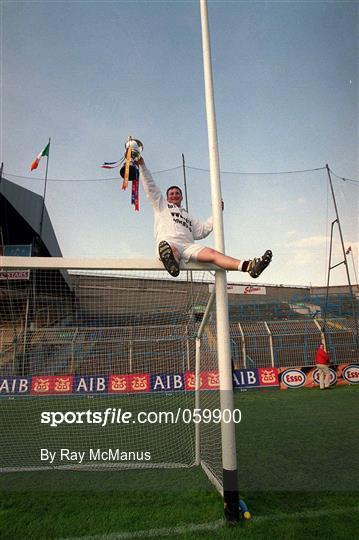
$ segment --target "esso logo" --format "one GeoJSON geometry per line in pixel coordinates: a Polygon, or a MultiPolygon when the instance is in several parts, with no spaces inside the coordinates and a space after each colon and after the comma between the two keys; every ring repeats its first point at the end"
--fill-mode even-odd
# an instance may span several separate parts
{"type": "Polygon", "coordinates": [[[358,384],[359,382],[359,365],[348,365],[343,371],[342,375],[343,377],[348,383],[353,384],[358,384]]]}
{"type": "Polygon", "coordinates": [[[304,374],[301,370],[289,369],[282,373],[281,382],[282,382],[288,387],[300,387],[304,385],[307,379],[305,373],[304,374]]]}
{"type": "MultiPolygon", "coordinates": [[[[330,385],[335,384],[337,380],[337,375],[335,371],[333,369],[329,368],[330,372],[330,385]]],[[[313,380],[315,383],[319,385],[320,384],[319,375],[319,370],[317,369],[315,369],[313,373],[313,380]]]]}

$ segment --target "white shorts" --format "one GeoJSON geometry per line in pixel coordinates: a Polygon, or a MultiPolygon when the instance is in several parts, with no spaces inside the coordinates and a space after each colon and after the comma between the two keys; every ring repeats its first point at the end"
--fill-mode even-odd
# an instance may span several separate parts
{"type": "Polygon", "coordinates": [[[180,244],[176,244],[174,241],[166,240],[171,246],[177,250],[180,256],[181,260],[187,263],[191,260],[195,262],[197,261],[197,257],[199,252],[203,250],[205,246],[202,246],[195,243],[180,244]]]}
{"type": "Polygon", "coordinates": [[[181,259],[186,263],[190,260],[195,261],[196,263],[198,255],[204,248],[205,247],[194,243],[191,244],[187,244],[183,246],[180,246],[179,251],[181,255],[181,259]],[[182,249],[182,254],[181,252],[182,249]]]}

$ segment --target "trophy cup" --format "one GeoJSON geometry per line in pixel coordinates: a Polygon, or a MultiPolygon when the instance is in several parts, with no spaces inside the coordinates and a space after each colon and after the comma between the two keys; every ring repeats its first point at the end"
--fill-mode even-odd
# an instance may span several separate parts
{"type": "Polygon", "coordinates": [[[127,189],[128,181],[135,181],[139,179],[139,169],[137,163],[140,157],[141,153],[143,149],[143,145],[141,141],[133,138],[129,136],[125,144],[125,148],[126,150],[125,154],[124,163],[120,170],[120,174],[124,181],[126,185],[123,189],[127,189]]]}
{"type": "Polygon", "coordinates": [[[126,190],[128,186],[128,181],[132,181],[131,203],[138,212],[139,208],[139,167],[138,163],[143,147],[142,142],[129,136],[125,144],[125,155],[121,160],[114,162],[104,162],[101,168],[110,169],[120,167],[120,174],[123,179],[122,190],[126,190]]]}
{"type": "Polygon", "coordinates": [[[138,212],[139,208],[139,168],[138,163],[143,147],[142,142],[129,136],[125,144],[125,148],[126,150],[123,164],[120,170],[120,174],[123,179],[122,189],[125,191],[128,185],[128,181],[132,181],[131,203],[138,212]]]}

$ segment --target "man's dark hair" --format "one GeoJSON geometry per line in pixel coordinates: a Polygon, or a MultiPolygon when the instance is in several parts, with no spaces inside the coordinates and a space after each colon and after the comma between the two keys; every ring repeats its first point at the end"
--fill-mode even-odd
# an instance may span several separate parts
{"type": "Polygon", "coordinates": [[[168,195],[168,193],[170,190],[175,188],[179,190],[181,194],[182,197],[183,195],[181,188],[175,185],[174,185],[172,186],[171,186],[167,189],[166,194],[166,198],[168,195]]]}

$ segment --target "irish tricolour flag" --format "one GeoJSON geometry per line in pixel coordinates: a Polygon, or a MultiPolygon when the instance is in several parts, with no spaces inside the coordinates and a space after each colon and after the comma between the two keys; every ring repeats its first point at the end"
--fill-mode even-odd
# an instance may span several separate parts
{"type": "Polygon", "coordinates": [[[36,170],[40,161],[43,156],[49,156],[49,151],[50,141],[40,154],[38,154],[38,155],[32,163],[31,166],[31,171],[36,170]]]}

